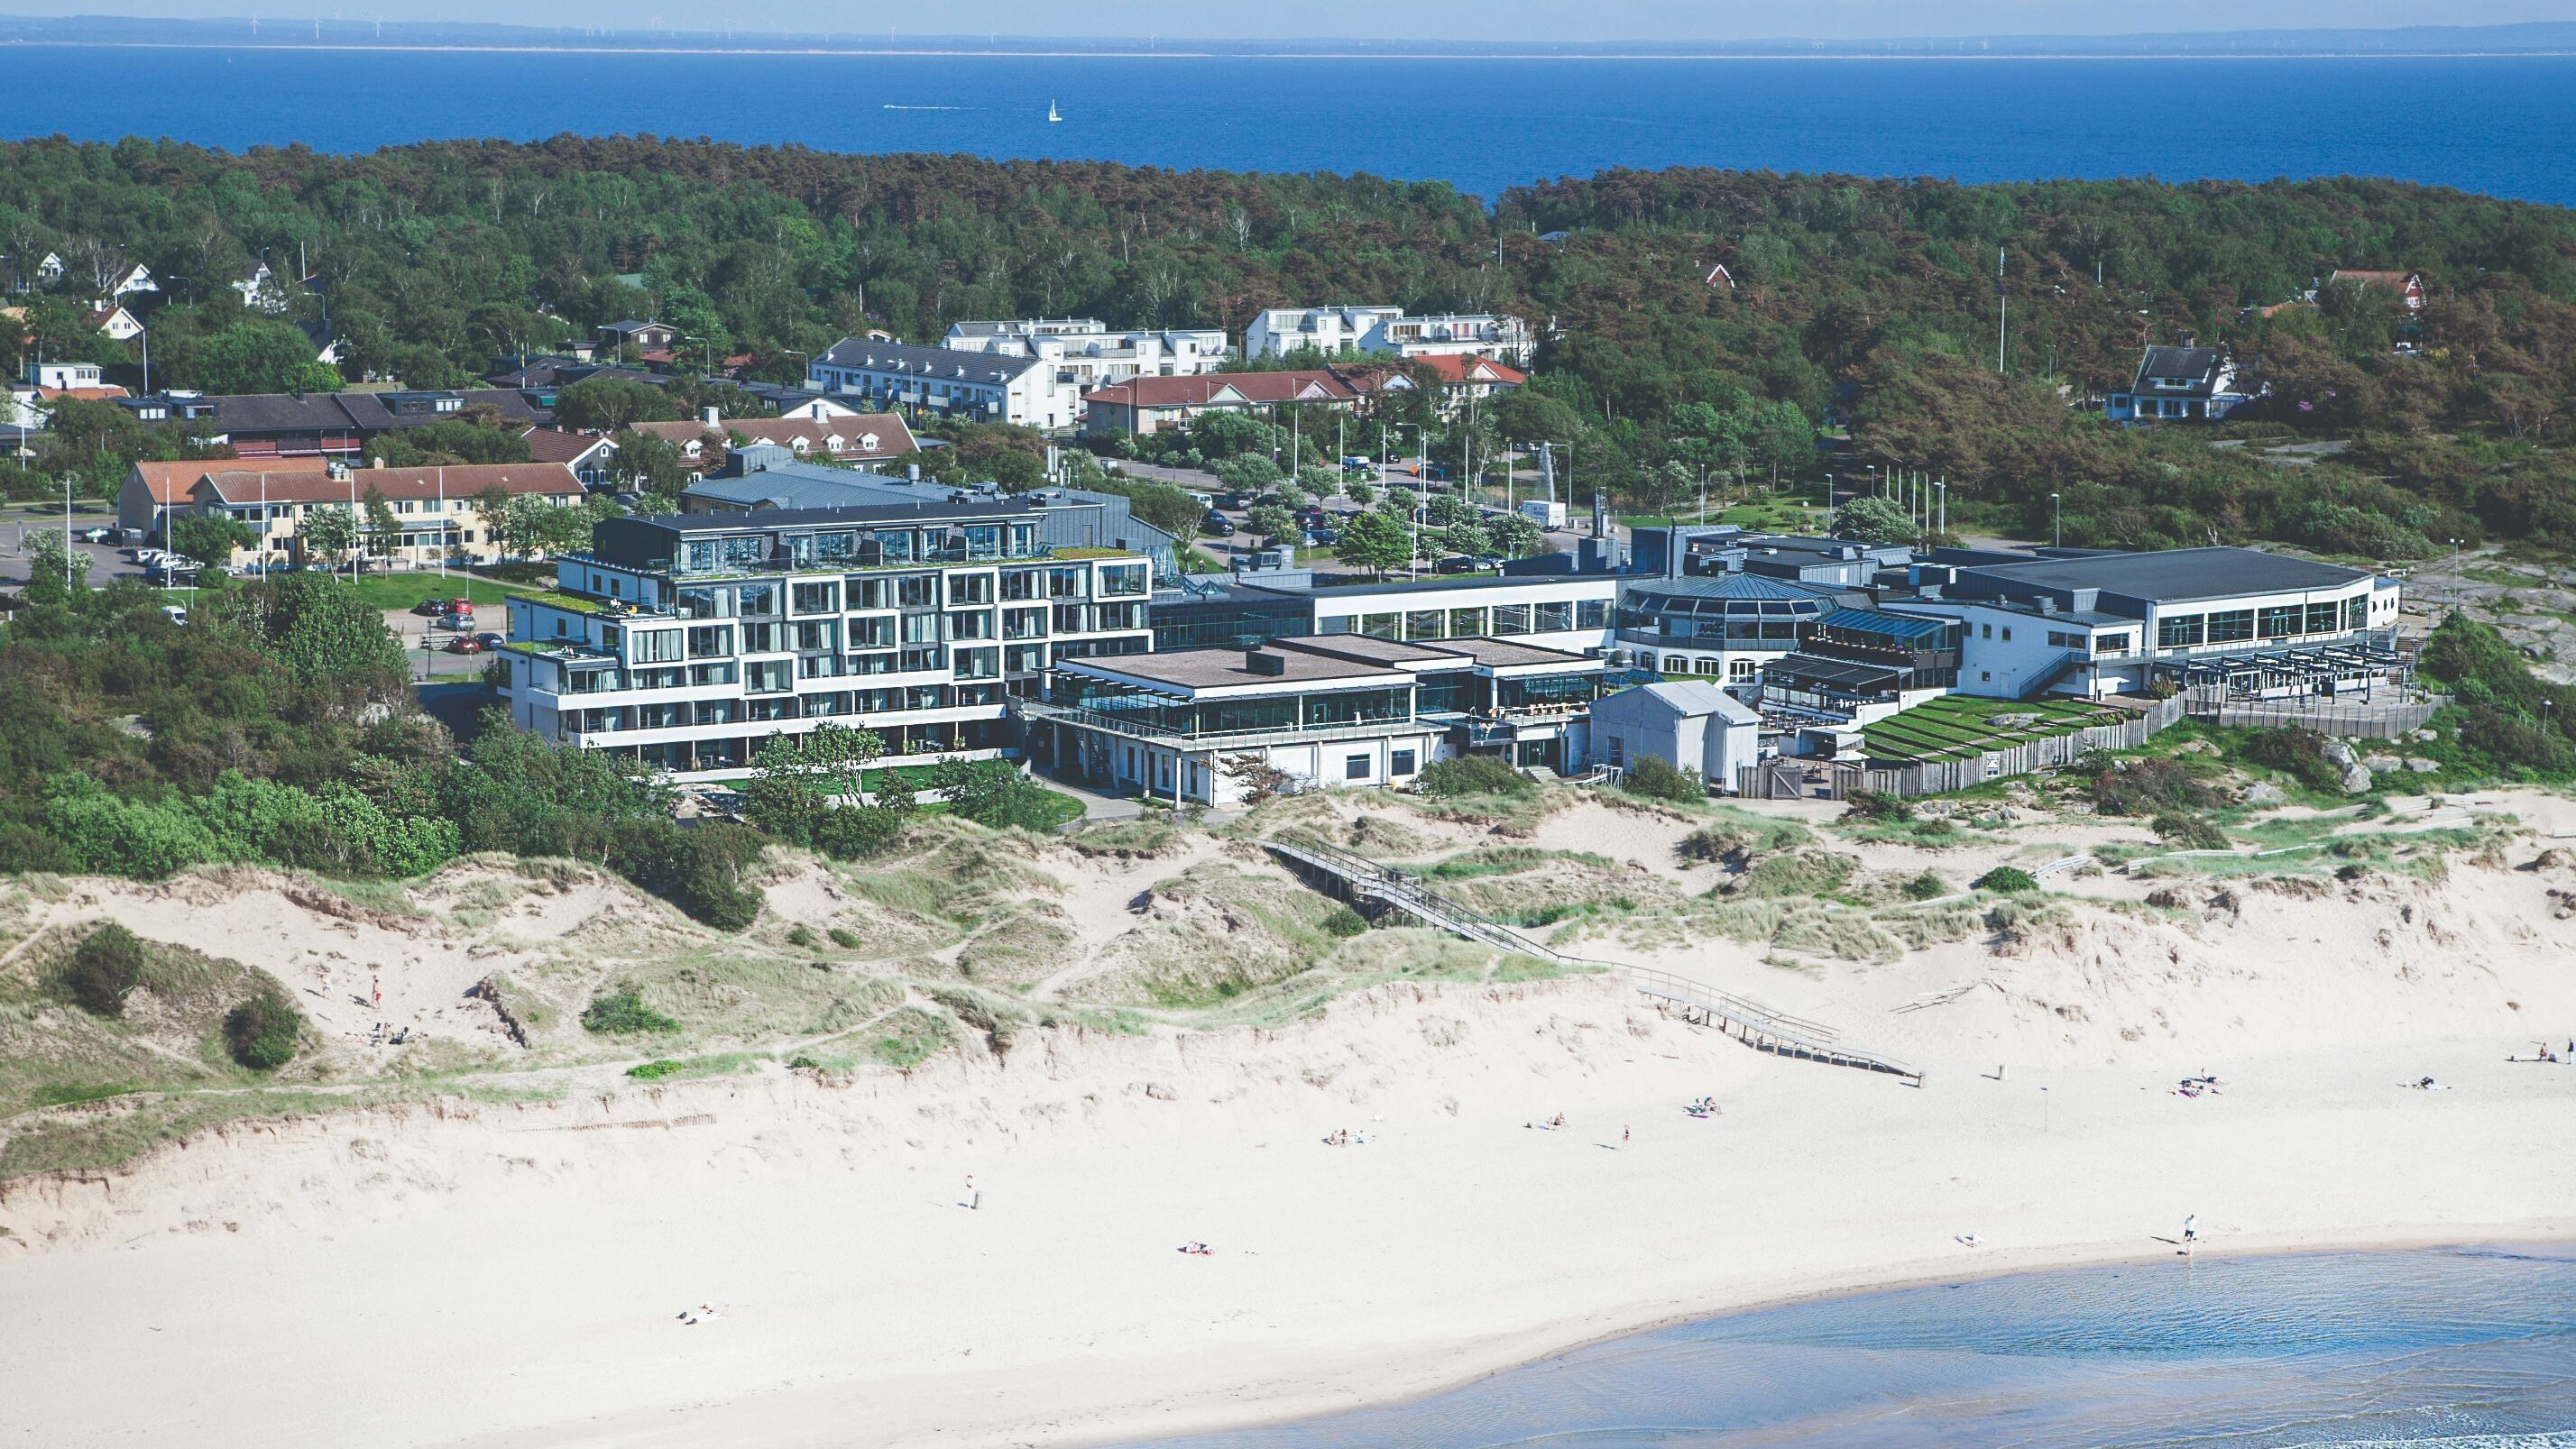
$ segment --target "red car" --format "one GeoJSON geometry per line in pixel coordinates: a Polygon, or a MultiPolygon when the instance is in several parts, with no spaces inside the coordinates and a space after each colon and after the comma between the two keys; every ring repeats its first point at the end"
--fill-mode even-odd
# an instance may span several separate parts
{"type": "Polygon", "coordinates": [[[484,647],[480,640],[469,634],[451,638],[446,647],[446,652],[467,655],[483,652],[484,647]]]}

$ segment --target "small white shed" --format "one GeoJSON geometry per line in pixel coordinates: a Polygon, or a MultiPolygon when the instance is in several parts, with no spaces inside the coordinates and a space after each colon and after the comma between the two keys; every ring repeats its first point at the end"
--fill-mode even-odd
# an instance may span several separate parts
{"type": "Polygon", "coordinates": [[[1739,767],[1757,763],[1760,715],[1713,683],[1668,681],[1629,688],[1595,701],[1591,709],[1590,741],[1595,763],[1624,767],[1642,756],[1656,756],[1678,767],[1699,770],[1712,787],[1733,791],[1739,767]]]}

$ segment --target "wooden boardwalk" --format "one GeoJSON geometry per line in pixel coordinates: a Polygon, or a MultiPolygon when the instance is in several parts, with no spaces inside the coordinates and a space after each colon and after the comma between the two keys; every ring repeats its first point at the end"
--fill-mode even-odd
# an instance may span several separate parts
{"type": "Polygon", "coordinates": [[[1263,846],[1301,872],[1325,878],[1354,902],[1402,912],[1428,925],[1497,950],[1533,957],[1569,970],[1623,974],[1636,990],[1700,1025],[1712,1027],[1757,1050],[1895,1076],[1919,1087],[1924,1074],[1918,1069],[1838,1043],[1838,1033],[1829,1026],[1772,1009],[1754,1001],[1658,968],[1570,956],[1429,889],[1420,878],[1319,841],[1268,839],[1263,846]]]}

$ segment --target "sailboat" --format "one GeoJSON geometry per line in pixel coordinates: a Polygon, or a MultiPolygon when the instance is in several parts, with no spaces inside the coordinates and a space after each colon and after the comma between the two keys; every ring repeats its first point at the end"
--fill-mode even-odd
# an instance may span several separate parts
{"type": "Polygon", "coordinates": [[[1064,119],[1058,109],[1055,101],[1051,99],[1047,120],[1051,123],[1061,123],[1064,119]]]}

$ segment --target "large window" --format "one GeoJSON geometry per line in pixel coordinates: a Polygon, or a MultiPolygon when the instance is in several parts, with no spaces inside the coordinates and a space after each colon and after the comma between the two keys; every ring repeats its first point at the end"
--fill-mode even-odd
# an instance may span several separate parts
{"type": "Polygon", "coordinates": [[[780,586],[774,581],[745,582],[738,586],[740,614],[747,617],[776,616],[780,611],[780,586]]]}
{"type": "Polygon", "coordinates": [[[818,582],[800,582],[793,585],[792,594],[793,611],[798,614],[821,614],[838,612],[840,588],[836,581],[818,582]]]}
{"type": "Polygon", "coordinates": [[[2365,596],[2357,596],[2343,602],[2344,628],[2348,630],[2360,630],[2367,627],[2369,599],[2365,596]]]}
{"type": "Polygon", "coordinates": [[[2237,610],[2211,613],[2207,618],[2207,642],[2215,644],[2247,641],[2255,638],[2255,618],[2253,610],[2237,610]]]}
{"type": "Polygon", "coordinates": [[[1577,627],[1587,630],[1606,628],[1609,621],[1611,606],[1608,600],[1584,600],[1577,603],[1577,627]]]}
{"type": "Polygon", "coordinates": [[[1540,603],[1535,606],[1536,632],[1557,632],[1573,629],[1574,608],[1571,602],[1554,603],[1540,603]]]}
{"type": "Polygon", "coordinates": [[[2205,642],[2205,620],[2203,615],[2163,616],[2158,620],[2158,645],[2165,648],[2195,646],[2205,642]]]}
{"type": "Polygon", "coordinates": [[[1405,638],[1409,640],[1437,640],[1445,637],[1446,612],[1442,610],[1419,610],[1407,612],[1405,616],[1405,638]]]}
{"type": "Polygon", "coordinates": [[[1347,724],[1407,717],[1407,691],[1400,689],[1343,691],[1307,696],[1305,702],[1305,723],[1311,726],[1347,724]]]}
{"type": "Polygon", "coordinates": [[[2301,633],[2304,620],[2304,609],[2301,605],[2266,606],[2259,611],[2259,626],[2261,637],[2266,639],[2292,637],[2301,633]]]}
{"type": "Polygon", "coordinates": [[[961,572],[948,575],[947,581],[948,602],[953,605],[990,603],[993,599],[994,578],[990,574],[961,572]]]}
{"type": "Polygon", "coordinates": [[[1531,609],[1527,604],[1496,606],[1493,611],[1493,632],[1498,635],[1524,634],[1530,632],[1531,609]]]}
{"type": "Polygon", "coordinates": [[[629,663],[656,664],[677,663],[683,659],[682,631],[675,629],[630,632],[629,663]]]}
{"type": "Polygon", "coordinates": [[[938,578],[934,575],[913,575],[898,579],[897,603],[900,608],[926,608],[937,607],[939,603],[938,578]]]}
{"type": "Polygon", "coordinates": [[[1472,638],[1487,634],[1487,610],[1480,608],[1456,608],[1448,611],[1448,636],[1454,638],[1472,638]]]}
{"type": "Polygon", "coordinates": [[[1106,566],[1100,570],[1100,594],[1104,597],[1138,597],[1147,593],[1149,585],[1147,566],[1141,563],[1106,566]]]}
{"type": "Polygon", "coordinates": [[[889,649],[896,643],[894,618],[885,616],[848,619],[848,647],[854,652],[865,649],[889,649]]]}
{"type": "Polygon", "coordinates": [[[2304,632],[2314,634],[2335,632],[2338,628],[2341,611],[2338,601],[2308,603],[2306,610],[2306,624],[2304,632]]]}
{"type": "Polygon", "coordinates": [[[687,630],[689,657],[696,658],[730,655],[732,651],[733,630],[731,626],[695,626],[687,630]]]}
{"type": "Polygon", "coordinates": [[[678,590],[678,612],[687,617],[704,619],[733,617],[735,611],[733,590],[729,588],[701,587],[684,587],[678,590]]]}
{"type": "Polygon", "coordinates": [[[1359,632],[1367,636],[1391,640],[1401,639],[1403,616],[1397,613],[1373,613],[1360,616],[1359,632]]]}

